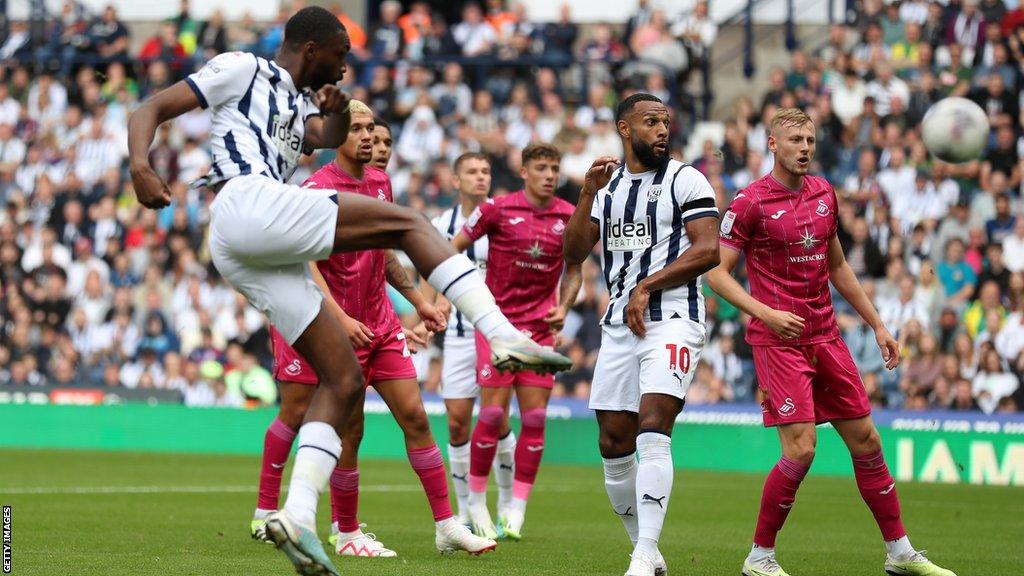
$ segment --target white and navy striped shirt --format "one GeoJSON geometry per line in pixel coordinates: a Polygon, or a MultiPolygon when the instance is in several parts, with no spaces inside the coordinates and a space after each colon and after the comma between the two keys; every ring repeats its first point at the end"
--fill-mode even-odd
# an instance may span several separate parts
{"type": "Polygon", "coordinates": [[[295,169],[303,150],[304,124],[307,119],[320,113],[306,92],[298,90],[288,72],[271,61],[243,52],[232,52],[218,55],[197,72],[188,76],[185,80],[195,93],[202,107],[212,109],[211,147],[213,154],[212,170],[204,183],[213,184],[241,175],[258,174],[283,182],[287,181],[295,169]]]}
{"type": "MultiPolygon", "coordinates": [[[[675,261],[691,244],[684,226],[686,222],[705,217],[718,217],[714,191],[705,177],[695,168],[674,159],[658,169],[638,174],[628,173],[624,163],[615,173],[607,186],[598,191],[590,218],[601,227],[602,267],[609,294],[609,306],[602,320],[605,325],[625,324],[625,309],[632,291],[640,281],[675,261]]],[[[704,324],[705,310],[700,277],[684,285],[651,293],[645,320],[653,322],[675,318],[685,318],[704,324]]]]}
{"type": "MultiPolygon", "coordinates": [[[[432,220],[434,227],[449,241],[459,233],[465,224],[467,217],[462,214],[461,205],[456,205],[432,220]]],[[[474,327],[467,318],[453,306],[449,320],[447,337],[474,338],[474,327]]],[[[466,251],[467,257],[474,262],[482,276],[486,271],[488,251],[488,239],[486,235],[473,243],[466,251]]]]}

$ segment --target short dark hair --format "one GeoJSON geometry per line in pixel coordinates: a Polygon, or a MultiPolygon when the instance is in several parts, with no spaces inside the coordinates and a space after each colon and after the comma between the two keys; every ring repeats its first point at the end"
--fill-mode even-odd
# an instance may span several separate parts
{"type": "Polygon", "coordinates": [[[392,131],[390,124],[385,120],[381,117],[375,115],[373,118],[373,122],[375,126],[379,127],[383,127],[388,130],[391,135],[392,131]]]}
{"type": "Polygon", "coordinates": [[[309,6],[300,10],[290,17],[285,26],[283,43],[296,46],[312,41],[317,44],[321,44],[330,41],[340,32],[347,34],[347,30],[337,17],[324,8],[316,6],[309,6]]]}
{"type": "Polygon", "coordinates": [[[639,92],[631,95],[619,103],[616,110],[616,122],[622,120],[635,106],[638,102],[648,101],[660,103],[664,103],[657,97],[648,93],[639,92]]]}
{"type": "Polygon", "coordinates": [[[525,147],[522,151],[521,156],[521,162],[524,167],[530,161],[542,158],[551,159],[557,161],[561,161],[561,154],[557,147],[550,144],[541,142],[534,142],[525,147]]]}
{"type": "Polygon", "coordinates": [[[453,170],[457,173],[461,165],[468,160],[481,160],[490,164],[490,160],[487,155],[479,152],[465,152],[458,157],[454,162],[453,166],[453,170]]]}

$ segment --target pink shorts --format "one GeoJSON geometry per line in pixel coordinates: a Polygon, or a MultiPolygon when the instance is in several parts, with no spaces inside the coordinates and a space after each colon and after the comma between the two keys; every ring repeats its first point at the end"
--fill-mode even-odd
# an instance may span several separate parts
{"type": "Polygon", "coordinates": [[[840,337],[827,342],[800,346],[753,346],[754,363],[759,386],[766,396],[762,403],[763,420],[766,427],[792,423],[811,422],[817,424],[834,420],[858,419],[870,414],[871,407],[857,368],[845,343],[840,337]]]}
{"type": "MultiPolygon", "coordinates": [[[[490,348],[489,344],[479,331],[475,331],[475,337],[477,360],[477,379],[480,387],[497,388],[508,388],[515,385],[551,389],[554,383],[554,374],[543,375],[530,371],[522,371],[514,373],[497,371],[490,363],[490,348]]],[[[554,346],[554,336],[549,330],[542,335],[530,335],[537,343],[543,346],[554,346]]],[[[530,331],[524,331],[528,336],[530,331]]]]}
{"type": "MultiPolygon", "coordinates": [[[[391,380],[416,379],[417,375],[401,327],[399,327],[384,335],[376,337],[370,345],[355,349],[355,353],[362,370],[365,382],[369,385],[391,380]]],[[[310,385],[318,385],[318,379],[314,370],[301,355],[292,348],[275,328],[271,327],[271,339],[275,359],[273,374],[275,380],[310,385]]]]}

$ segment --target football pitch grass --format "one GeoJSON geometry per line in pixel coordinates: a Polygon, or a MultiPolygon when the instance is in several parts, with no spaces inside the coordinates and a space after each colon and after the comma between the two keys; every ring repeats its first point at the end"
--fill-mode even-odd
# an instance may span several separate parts
{"type": "MultiPolygon", "coordinates": [[[[0,504],[12,506],[13,575],[213,575],[266,576],[293,574],[285,558],[270,545],[251,541],[248,530],[259,464],[257,457],[137,453],[1,450],[0,459],[0,504]]],[[[361,464],[360,520],[400,557],[393,559],[334,558],[342,575],[622,575],[628,564],[629,543],[607,500],[600,468],[544,464],[530,504],[522,542],[502,542],[496,551],[477,558],[464,554],[443,558],[435,551],[433,522],[416,477],[405,461],[368,461],[361,464]]],[[[1007,576],[1024,573],[1024,492],[1020,488],[903,484],[899,488],[912,542],[961,576],[1007,576]]],[[[678,472],[661,545],[672,575],[738,575],[752,533],[763,477],[758,475],[685,471],[678,472]]],[[[884,550],[875,525],[851,478],[816,477],[812,469],[778,542],[780,563],[794,576],[883,576],[884,550]]],[[[321,536],[326,538],[327,497],[321,502],[321,536]]]]}

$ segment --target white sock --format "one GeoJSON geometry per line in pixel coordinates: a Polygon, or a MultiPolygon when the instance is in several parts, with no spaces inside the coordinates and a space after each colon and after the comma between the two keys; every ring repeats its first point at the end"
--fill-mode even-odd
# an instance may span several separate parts
{"type": "Polygon", "coordinates": [[[638,536],[637,503],[636,487],[637,469],[636,453],[627,456],[608,459],[603,459],[605,487],[614,512],[620,517],[631,543],[636,547],[638,536]]]}
{"type": "Polygon", "coordinates": [[[435,526],[436,530],[443,531],[448,525],[448,524],[456,522],[454,517],[450,517],[443,520],[435,521],[435,526]]]}
{"type": "Polygon", "coordinates": [[[273,510],[269,510],[261,509],[257,508],[254,513],[253,520],[264,520],[269,514],[273,512],[273,510]]]}
{"type": "Polygon", "coordinates": [[[467,442],[457,446],[453,445],[449,443],[447,448],[449,461],[450,474],[452,478],[452,483],[456,494],[458,511],[457,515],[461,517],[468,514],[468,500],[469,494],[468,477],[470,466],[470,444],[467,442]]]}
{"type": "Polygon", "coordinates": [[[469,489],[467,497],[467,504],[470,509],[481,506],[486,507],[487,492],[476,492],[469,489]]]}
{"type": "Polygon", "coordinates": [[[636,477],[636,490],[638,533],[638,539],[635,552],[656,557],[658,543],[668,506],[673,483],[674,474],[671,451],[671,437],[657,432],[643,432],[637,436],[636,444],[639,461],[636,477]]]}
{"type": "Polygon", "coordinates": [[[527,505],[527,500],[512,497],[508,510],[512,513],[517,513],[521,516],[525,516],[525,512],[527,505]]]}
{"type": "Polygon", "coordinates": [[[284,508],[295,521],[308,527],[315,526],[316,511],[320,495],[325,488],[341,454],[341,442],[333,426],[323,422],[308,422],[300,427],[297,437],[298,446],[289,486],[288,496],[284,508]]]}
{"type": "Polygon", "coordinates": [[[752,563],[756,562],[768,556],[774,556],[775,552],[775,547],[761,547],[755,544],[754,544],[748,556],[748,561],[752,563]]]}
{"type": "Polygon", "coordinates": [[[915,552],[907,536],[895,540],[885,542],[888,554],[893,558],[899,560],[905,560],[915,552]]]}
{"type": "Polygon", "coordinates": [[[516,437],[513,431],[509,430],[508,434],[503,438],[499,439],[496,456],[493,465],[496,483],[498,487],[498,508],[499,514],[510,505],[512,498],[512,488],[514,476],[514,458],[516,447],[516,437]]]}
{"type": "Polygon", "coordinates": [[[462,253],[449,258],[437,266],[428,278],[429,284],[444,295],[488,340],[499,338],[507,340],[519,340],[523,338],[523,334],[512,325],[498,307],[492,294],[486,286],[484,280],[477,271],[475,265],[462,253]]]}

